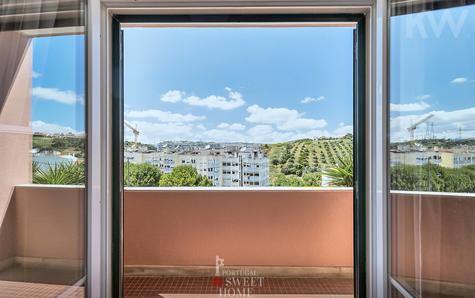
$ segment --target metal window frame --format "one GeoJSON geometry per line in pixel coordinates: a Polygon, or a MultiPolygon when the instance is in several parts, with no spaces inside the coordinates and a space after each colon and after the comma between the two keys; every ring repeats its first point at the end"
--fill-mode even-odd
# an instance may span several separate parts
{"type": "Polygon", "coordinates": [[[475,0],[419,0],[414,0],[410,1],[404,0],[391,0],[390,11],[392,16],[397,16],[422,12],[444,9],[457,7],[475,4],[475,0]]]}
{"type": "Polygon", "coordinates": [[[88,123],[91,128],[89,136],[90,175],[89,198],[88,269],[88,279],[87,296],[92,297],[112,297],[112,269],[111,245],[112,241],[111,202],[112,195],[111,166],[111,104],[112,98],[111,89],[111,32],[113,15],[122,14],[232,14],[236,13],[339,14],[365,14],[366,23],[366,144],[365,160],[366,176],[366,263],[365,283],[368,297],[386,297],[388,292],[386,240],[387,241],[386,187],[384,179],[386,171],[385,156],[386,124],[386,99],[387,5],[386,0],[306,0],[294,1],[286,0],[277,2],[272,0],[248,1],[224,0],[219,2],[203,0],[167,2],[161,1],[153,2],[125,0],[89,0],[87,16],[88,22],[88,85],[90,109],[88,123]]]}
{"type": "Polygon", "coordinates": [[[354,34],[354,73],[353,77],[354,85],[354,98],[353,103],[354,119],[353,123],[354,131],[354,162],[355,166],[354,193],[354,273],[354,288],[356,297],[366,297],[366,204],[365,199],[366,182],[365,167],[366,105],[366,56],[365,52],[366,46],[365,15],[361,14],[219,14],[149,15],[129,15],[115,14],[112,20],[112,143],[113,149],[112,154],[113,181],[112,216],[113,225],[112,230],[112,286],[113,296],[123,296],[122,290],[123,270],[123,254],[122,250],[123,240],[123,177],[123,102],[123,32],[121,25],[130,23],[137,24],[161,23],[176,24],[198,23],[213,26],[219,26],[223,23],[252,23],[256,24],[276,23],[317,23],[322,22],[341,23],[352,22],[356,23],[354,34]]]}
{"type": "Polygon", "coordinates": [[[385,185],[384,189],[385,193],[384,208],[386,216],[385,225],[386,234],[385,238],[386,266],[386,278],[388,283],[386,296],[390,294],[393,289],[397,291],[404,298],[417,297],[417,293],[413,293],[398,281],[392,277],[391,272],[392,255],[390,242],[392,233],[391,220],[391,206],[389,203],[391,191],[390,186],[391,181],[390,172],[390,161],[388,148],[390,147],[390,119],[389,115],[390,95],[391,88],[390,84],[391,74],[390,54],[391,42],[391,17],[403,17],[406,15],[433,11],[460,7],[475,4],[475,0],[388,0],[388,3],[384,10],[385,15],[383,25],[386,29],[384,44],[386,48],[384,61],[386,61],[385,69],[383,73],[385,77],[384,100],[385,107],[384,110],[384,145],[384,156],[385,179],[381,182],[385,185]]]}

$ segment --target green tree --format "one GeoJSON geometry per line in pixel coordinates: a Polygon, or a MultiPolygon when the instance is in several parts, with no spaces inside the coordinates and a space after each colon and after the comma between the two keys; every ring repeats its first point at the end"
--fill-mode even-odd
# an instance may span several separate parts
{"type": "Polygon", "coordinates": [[[353,160],[351,156],[347,156],[342,158],[337,158],[336,165],[324,171],[324,174],[329,177],[331,186],[352,187],[353,185],[353,160]]]}
{"type": "Polygon", "coordinates": [[[159,186],[160,179],[161,173],[159,167],[150,164],[144,163],[139,164],[124,164],[124,182],[125,186],[159,186]]]}
{"type": "Polygon", "coordinates": [[[453,192],[475,192],[475,166],[467,166],[456,169],[445,168],[438,165],[430,164],[417,166],[415,165],[396,165],[391,168],[391,189],[396,190],[419,191],[453,192]]]}
{"type": "Polygon", "coordinates": [[[411,191],[420,190],[420,167],[408,165],[396,165],[391,168],[391,190],[406,190],[411,191]]]}
{"type": "Polygon", "coordinates": [[[280,161],[281,164],[285,164],[292,156],[291,151],[291,146],[288,142],[285,146],[284,150],[281,152],[280,161]]]}
{"type": "Polygon", "coordinates": [[[83,163],[60,163],[52,165],[48,165],[47,169],[43,169],[34,161],[32,166],[33,172],[33,180],[32,178],[34,184],[44,184],[67,185],[81,185],[85,183],[85,169],[83,163]]]}
{"type": "Polygon", "coordinates": [[[278,174],[274,178],[272,182],[272,185],[275,186],[294,186],[294,187],[298,186],[302,186],[302,179],[299,177],[294,175],[290,175],[278,174]]]}
{"type": "Polygon", "coordinates": [[[444,185],[443,192],[464,192],[466,193],[474,191],[474,182],[473,177],[470,176],[468,172],[463,169],[462,170],[452,169],[448,169],[444,175],[444,185]]]}
{"type": "Polygon", "coordinates": [[[271,164],[275,166],[279,165],[279,160],[280,159],[274,158],[271,160],[271,164]]]}
{"type": "Polygon", "coordinates": [[[194,186],[212,186],[212,182],[205,176],[198,173],[196,169],[191,166],[187,165],[181,165],[183,166],[178,166],[173,169],[171,173],[163,174],[160,180],[160,186],[194,186]]]}

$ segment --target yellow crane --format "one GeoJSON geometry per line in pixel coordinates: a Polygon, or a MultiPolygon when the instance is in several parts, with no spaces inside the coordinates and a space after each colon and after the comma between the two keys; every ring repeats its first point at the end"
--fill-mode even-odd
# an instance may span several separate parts
{"type": "Polygon", "coordinates": [[[415,137],[415,131],[419,125],[427,121],[433,117],[434,117],[434,114],[429,114],[415,123],[413,124],[409,127],[407,129],[410,134],[410,140],[413,141],[414,141],[415,137]]]}
{"type": "Polygon", "coordinates": [[[128,121],[124,120],[124,124],[131,130],[134,135],[134,148],[137,149],[138,145],[138,137],[140,134],[139,130],[130,123],[128,121]]]}

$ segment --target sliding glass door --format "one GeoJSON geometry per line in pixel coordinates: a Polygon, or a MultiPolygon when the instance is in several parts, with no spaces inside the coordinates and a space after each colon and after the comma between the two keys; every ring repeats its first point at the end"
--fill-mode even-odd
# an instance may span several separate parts
{"type": "Polygon", "coordinates": [[[356,294],[364,296],[364,204],[364,113],[365,109],[364,22],[362,16],[303,15],[201,15],[167,16],[115,16],[113,35],[114,89],[114,164],[117,168],[115,180],[116,239],[124,249],[116,252],[116,285],[126,296],[163,295],[207,295],[226,296],[243,295],[356,294]]]}
{"type": "Polygon", "coordinates": [[[467,5],[473,1],[391,1],[390,34],[390,93],[389,148],[390,192],[389,197],[390,217],[390,263],[391,293],[393,297],[407,296],[424,297],[475,297],[475,84],[475,5],[467,5]]]}
{"type": "Polygon", "coordinates": [[[0,297],[84,297],[86,236],[86,89],[86,47],[84,11],[85,1],[25,1],[0,1],[0,297]]]}

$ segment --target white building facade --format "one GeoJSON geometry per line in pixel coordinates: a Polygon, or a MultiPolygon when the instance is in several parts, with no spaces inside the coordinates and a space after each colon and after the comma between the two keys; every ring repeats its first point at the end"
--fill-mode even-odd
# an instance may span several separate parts
{"type": "Polygon", "coordinates": [[[137,163],[149,163],[158,166],[163,173],[170,173],[176,166],[183,165],[190,165],[197,170],[199,174],[206,176],[216,187],[248,187],[269,186],[269,166],[268,159],[263,152],[256,150],[251,150],[244,148],[235,151],[217,150],[206,150],[183,153],[177,153],[155,152],[150,153],[128,152],[124,152],[124,162],[137,163]]]}

